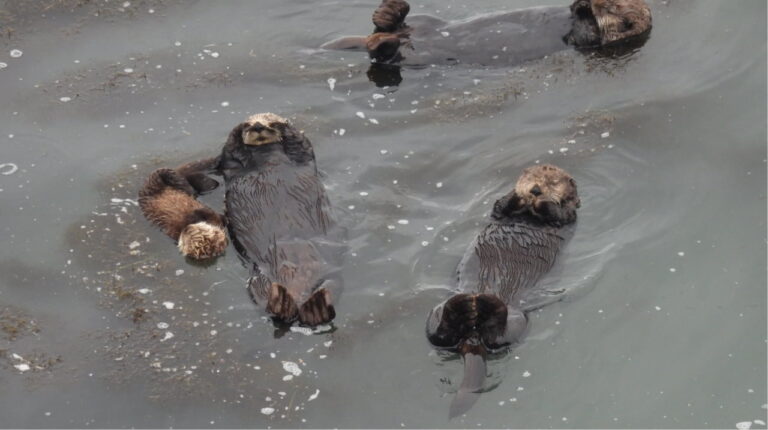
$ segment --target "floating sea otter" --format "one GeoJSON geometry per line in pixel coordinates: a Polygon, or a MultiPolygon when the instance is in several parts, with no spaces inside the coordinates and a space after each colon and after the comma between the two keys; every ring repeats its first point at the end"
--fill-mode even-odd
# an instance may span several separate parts
{"type": "Polygon", "coordinates": [[[202,183],[198,182],[198,173],[188,171],[195,167],[191,163],[176,170],[164,168],[154,171],[148,178],[139,192],[139,204],[145,217],[160,228],[169,236],[178,242],[178,247],[183,255],[198,260],[208,259],[221,255],[227,247],[227,235],[223,228],[226,224],[226,219],[208,207],[196,200],[197,191],[190,182],[198,184],[202,188],[202,183]],[[191,181],[184,175],[188,173],[191,181]]]}
{"type": "Polygon", "coordinates": [[[644,0],[577,0],[569,7],[536,7],[507,12],[491,13],[460,21],[447,21],[428,15],[414,15],[404,22],[411,6],[404,0],[384,0],[373,15],[374,33],[365,37],[345,37],[323,44],[322,48],[365,50],[378,66],[368,71],[371,79],[391,79],[390,84],[398,84],[400,78],[396,77],[397,66],[423,67],[434,64],[475,64],[489,66],[513,65],[548,55],[571,46],[581,49],[613,51],[621,46],[631,48],[642,45],[648,37],[651,27],[651,12],[644,0]]]}
{"type": "Polygon", "coordinates": [[[226,216],[231,239],[242,258],[252,267],[248,287],[254,301],[263,305],[279,322],[290,323],[298,320],[301,324],[311,326],[327,323],[335,318],[334,300],[342,290],[342,283],[339,275],[343,251],[342,232],[332,219],[329,201],[318,175],[314,154],[310,141],[281,117],[270,113],[252,116],[232,130],[220,156],[187,165],[187,176],[198,191],[206,191],[219,185],[205,173],[223,174],[226,188],[225,196],[226,216]]]}
{"type": "Polygon", "coordinates": [[[467,411],[479,397],[486,374],[486,356],[488,352],[502,350],[522,340],[528,324],[527,309],[522,302],[539,278],[551,268],[563,239],[559,233],[560,229],[576,220],[576,210],[580,205],[575,182],[569,174],[556,166],[543,165],[526,168],[512,192],[495,203],[492,214],[492,222],[482,230],[465,254],[458,268],[458,292],[431,311],[427,321],[427,336],[432,346],[458,352],[464,359],[464,378],[450,408],[450,416],[455,417],[467,411]]]}

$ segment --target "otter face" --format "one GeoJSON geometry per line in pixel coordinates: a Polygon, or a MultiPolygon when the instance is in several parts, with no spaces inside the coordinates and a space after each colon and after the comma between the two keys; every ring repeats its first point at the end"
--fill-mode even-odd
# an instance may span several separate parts
{"type": "Polygon", "coordinates": [[[288,123],[285,119],[277,115],[270,113],[263,113],[251,116],[246,122],[246,126],[242,129],[242,140],[245,145],[254,146],[266,145],[281,142],[284,136],[283,132],[288,123]]]}
{"type": "Polygon", "coordinates": [[[639,36],[646,35],[650,29],[652,21],[650,9],[644,0],[577,0],[570,6],[574,20],[572,31],[566,37],[567,42],[579,47],[599,47],[627,41],[639,36]]]}
{"type": "Polygon", "coordinates": [[[179,236],[178,247],[182,254],[188,257],[198,260],[213,258],[222,254],[226,248],[228,243],[226,234],[222,227],[204,222],[204,221],[188,225],[179,236]]]}
{"type": "Polygon", "coordinates": [[[576,220],[576,209],[580,207],[580,201],[574,179],[564,170],[552,165],[538,165],[525,169],[518,180],[512,194],[498,201],[496,210],[507,216],[522,214],[527,214],[535,217],[546,223],[557,226],[569,224],[576,220]]]}

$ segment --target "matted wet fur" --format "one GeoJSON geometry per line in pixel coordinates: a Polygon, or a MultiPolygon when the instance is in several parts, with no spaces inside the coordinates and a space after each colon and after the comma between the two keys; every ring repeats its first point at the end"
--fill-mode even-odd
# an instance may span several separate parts
{"type": "Polygon", "coordinates": [[[277,320],[284,323],[298,322],[303,325],[314,326],[327,323],[335,318],[334,302],[343,287],[339,274],[343,249],[341,234],[331,216],[330,204],[318,175],[311,142],[283,118],[270,112],[252,116],[231,131],[219,157],[199,161],[200,165],[207,166],[213,165],[212,173],[223,175],[226,188],[225,201],[229,232],[234,245],[245,262],[251,266],[251,277],[248,282],[248,289],[254,301],[260,304],[277,320]]]}
{"type": "Polygon", "coordinates": [[[466,252],[458,268],[458,292],[432,310],[427,320],[426,330],[428,339],[433,346],[459,353],[464,358],[465,374],[461,386],[451,404],[450,416],[454,417],[467,411],[477,399],[485,378],[485,358],[489,351],[499,351],[521,341],[527,329],[527,310],[521,304],[524,296],[552,266],[563,239],[560,233],[560,228],[576,221],[576,210],[580,205],[575,181],[567,172],[553,165],[538,165],[525,169],[511,192],[496,202],[491,216],[492,220],[478,235],[466,252]]]}
{"type": "Polygon", "coordinates": [[[373,13],[374,32],[368,36],[343,37],[321,45],[327,49],[347,49],[366,50],[374,63],[410,66],[427,66],[433,64],[449,64],[512,65],[542,57],[571,46],[581,49],[599,50],[609,46],[614,53],[617,44],[628,43],[633,50],[647,38],[652,25],[650,9],[644,0],[575,0],[570,7],[536,7],[507,12],[490,13],[459,21],[447,21],[429,15],[415,15],[406,20],[411,6],[404,0],[384,0],[373,13]]]}
{"type": "MultiPolygon", "coordinates": [[[[228,245],[227,236],[223,228],[226,224],[226,219],[196,199],[197,191],[180,173],[172,169],[164,168],[153,171],[139,191],[139,204],[144,215],[148,220],[162,229],[164,233],[178,242],[178,247],[183,255],[199,260],[212,258],[221,255],[228,245]]],[[[187,166],[182,172],[192,174],[194,166],[187,166]]]]}

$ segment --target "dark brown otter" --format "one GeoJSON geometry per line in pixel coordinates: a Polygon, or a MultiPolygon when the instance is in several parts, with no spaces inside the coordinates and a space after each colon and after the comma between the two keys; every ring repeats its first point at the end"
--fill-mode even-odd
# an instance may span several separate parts
{"type": "Polygon", "coordinates": [[[553,265],[563,238],[560,233],[561,228],[576,221],[576,209],[580,207],[575,181],[566,171],[551,165],[537,165],[524,170],[513,191],[496,202],[492,214],[492,222],[483,229],[465,254],[458,268],[458,292],[432,310],[427,321],[426,332],[430,343],[436,347],[458,352],[464,359],[464,378],[450,409],[450,416],[455,417],[467,411],[476,401],[483,386],[486,370],[485,360],[489,351],[499,351],[521,341],[526,331],[528,321],[525,308],[521,305],[522,298],[553,265]]]}
{"type": "Polygon", "coordinates": [[[232,130],[220,156],[214,159],[201,161],[198,166],[213,166],[214,173],[223,174],[226,187],[225,200],[229,231],[235,247],[251,269],[252,275],[247,285],[254,301],[263,305],[280,322],[291,323],[297,320],[303,325],[314,326],[330,322],[335,318],[334,300],[341,291],[342,283],[339,275],[343,251],[342,232],[332,219],[330,205],[316,167],[314,153],[310,141],[281,117],[270,113],[253,115],[232,130]]]}
{"type": "MultiPolygon", "coordinates": [[[[651,12],[644,0],[577,0],[569,7],[537,7],[508,12],[491,13],[460,21],[446,21],[429,15],[414,15],[405,23],[410,7],[406,0],[384,0],[373,14],[374,32],[366,37],[345,37],[323,44],[322,48],[366,50],[381,70],[389,70],[388,65],[423,67],[434,64],[478,64],[486,66],[517,64],[548,55],[571,46],[581,49],[605,49],[614,52],[619,44],[633,48],[644,43],[651,30],[651,12]]],[[[373,74],[387,75],[380,70],[373,74]]]]}
{"type": "Polygon", "coordinates": [[[199,260],[212,258],[221,255],[227,247],[227,236],[224,230],[226,219],[208,207],[196,200],[197,191],[183,175],[185,173],[196,176],[194,165],[186,165],[178,171],[166,168],[154,171],[148,178],[139,192],[139,204],[144,215],[148,220],[162,229],[165,234],[178,241],[178,247],[183,255],[199,260]]]}

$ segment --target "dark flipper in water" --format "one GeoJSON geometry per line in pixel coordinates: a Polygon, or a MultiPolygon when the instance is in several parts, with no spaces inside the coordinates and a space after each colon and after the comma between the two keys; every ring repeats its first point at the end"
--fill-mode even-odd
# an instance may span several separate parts
{"type": "Polygon", "coordinates": [[[272,283],[269,292],[266,310],[279,320],[287,323],[295,320],[298,316],[298,308],[293,298],[284,286],[276,283],[272,283]]]}
{"type": "Polygon", "coordinates": [[[298,311],[298,317],[301,324],[311,326],[328,323],[335,318],[335,312],[330,291],[325,288],[319,288],[311,295],[307,301],[303,303],[298,311]]]}
{"type": "Polygon", "coordinates": [[[462,382],[459,389],[451,403],[449,411],[449,419],[452,419],[465,413],[474,405],[479,398],[486,375],[486,364],[485,351],[481,344],[474,346],[483,350],[463,354],[464,368],[464,373],[462,382]]]}

